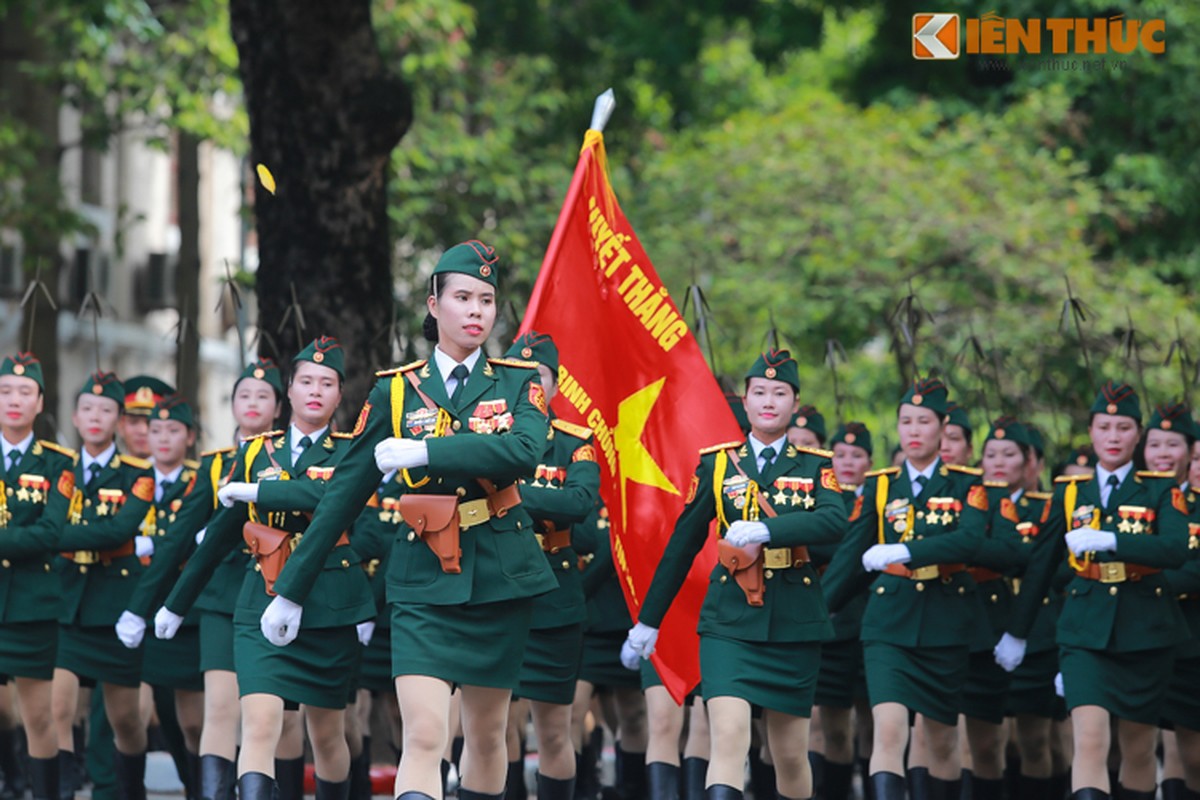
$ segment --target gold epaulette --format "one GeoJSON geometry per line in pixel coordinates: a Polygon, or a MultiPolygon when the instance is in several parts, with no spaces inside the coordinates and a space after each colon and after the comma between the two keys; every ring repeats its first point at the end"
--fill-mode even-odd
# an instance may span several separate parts
{"type": "Polygon", "coordinates": [[[796,452],[805,453],[824,458],[832,458],[834,452],[818,448],[813,448],[801,446],[790,445],[796,452]]]}
{"type": "Polygon", "coordinates": [[[258,439],[269,439],[284,435],[285,431],[280,429],[276,430],[268,431],[246,437],[243,437],[242,442],[248,442],[258,439]]]}
{"type": "Polygon", "coordinates": [[[122,463],[140,469],[149,469],[152,467],[152,463],[148,460],[120,453],[118,457],[122,463]]]}
{"type": "Polygon", "coordinates": [[[1086,475],[1073,475],[1069,476],[1065,475],[1061,475],[1054,478],[1054,483],[1064,483],[1081,482],[1090,480],[1095,476],[1091,474],[1086,475]]]}
{"type": "Polygon", "coordinates": [[[200,462],[190,459],[185,459],[183,462],[184,467],[193,470],[198,470],[201,466],[200,462]]]}
{"type": "Polygon", "coordinates": [[[78,458],[78,454],[76,451],[58,444],[59,443],[53,441],[40,439],[38,442],[43,448],[51,450],[74,460],[78,458]]]}
{"type": "Polygon", "coordinates": [[[893,467],[888,467],[866,472],[863,477],[867,478],[878,477],[884,475],[896,475],[900,473],[900,466],[891,466],[893,467]]]}
{"type": "Polygon", "coordinates": [[[343,432],[339,431],[330,433],[331,438],[349,440],[355,438],[354,434],[350,432],[343,432]]]}
{"type": "Polygon", "coordinates": [[[575,424],[559,419],[555,419],[550,422],[552,427],[574,437],[585,440],[590,438],[595,434],[592,430],[586,426],[575,424]]]}
{"type": "Polygon", "coordinates": [[[853,484],[843,483],[839,482],[839,486],[843,493],[844,494],[848,492],[857,492],[858,486],[853,484]]]}
{"type": "Polygon", "coordinates": [[[942,467],[945,470],[958,472],[960,473],[978,477],[983,475],[983,470],[979,468],[969,467],[961,465],[947,464],[943,464],[942,467]]]}
{"type": "Polygon", "coordinates": [[[426,364],[427,359],[420,359],[405,365],[389,369],[377,371],[375,374],[376,377],[387,377],[406,372],[420,367],[426,364]]]}
{"type": "Polygon", "coordinates": [[[1135,473],[1138,478],[1172,479],[1176,478],[1175,472],[1165,471],[1140,470],[1135,473]]]}
{"type": "Polygon", "coordinates": [[[236,451],[237,447],[227,447],[225,448],[220,448],[203,452],[200,454],[202,458],[218,455],[225,455],[236,451]]]}
{"type": "Polygon", "coordinates": [[[1002,481],[988,481],[983,481],[983,485],[987,488],[1007,489],[1010,485],[1006,482],[1002,481]]]}
{"type": "Polygon", "coordinates": [[[727,442],[703,448],[700,451],[700,455],[706,455],[715,453],[724,450],[738,448],[744,443],[735,441],[733,442],[727,442]]]}
{"type": "Polygon", "coordinates": [[[538,362],[515,359],[503,358],[488,358],[487,363],[494,365],[517,367],[519,368],[536,369],[538,366],[538,362]]]}
{"type": "Polygon", "coordinates": [[[1029,491],[1025,493],[1025,497],[1035,500],[1044,501],[1050,500],[1054,496],[1050,493],[1029,491]]]}

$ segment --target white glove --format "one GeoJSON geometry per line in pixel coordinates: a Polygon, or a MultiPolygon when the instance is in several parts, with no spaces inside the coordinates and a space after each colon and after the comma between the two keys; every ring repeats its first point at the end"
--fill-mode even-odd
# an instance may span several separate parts
{"type": "Polygon", "coordinates": [[[169,640],[173,638],[176,634],[183,621],[183,617],[171,611],[164,606],[159,609],[155,615],[155,634],[157,638],[169,640]]]}
{"type": "Polygon", "coordinates": [[[1065,539],[1067,546],[1077,557],[1087,552],[1094,552],[1115,551],[1117,546],[1117,539],[1116,534],[1108,531],[1096,530],[1089,528],[1081,528],[1067,532],[1065,539]]]}
{"type": "Polygon", "coordinates": [[[297,636],[300,630],[303,607],[280,595],[275,597],[264,611],[260,619],[260,630],[268,641],[277,646],[284,646],[292,642],[297,636]]]}
{"type": "Polygon", "coordinates": [[[375,630],[376,624],[374,620],[370,620],[356,624],[357,637],[360,643],[364,647],[368,646],[373,636],[375,630]]]}
{"type": "Polygon", "coordinates": [[[142,643],[146,627],[146,623],[143,618],[127,610],[122,612],[115,626],[116,634],[126,648],[135,649],[142,643]]]}
{"type": "Polygon", "coordinates": [[[218,499],[221,505],[227,508],[233,506],[235,502],[252,503],[257,501],[258,491],[258,485],[253,483],[237,482],[230,482],[218,490],[218,499]]]}
{"type": "Polygon", "coordinates": [[[620,661],[625,668],[632,671],[638,671],[640,668],[641,656],[636,652],[628,639],[622,645],[620,653],[620,661]]]}
{"type": "Polygon", "coordinates": [[[724,539],[736,547],[744,547],[751,544],[764,544],[770,541],[770,534],[765,523],[738,520],[731,524],[724,539]]]}
{"type": "Polygon", "coordinates": [[[654,652],[659,629],[637,622],[627,635],[627,642],[635,653],[642,658],[648,658],[654,652]]]}
{"type": "Polygon", "coordinates": [[[1022,663],[1026,650],[1026,640],[1015,637],[1006,632],[995,646],[993,650],[995,662],[1008,672],[1012,672],[1022,663]]]}
{"type": "Polygon", "coordinates": [[[895,563],[904,564],[911,560],[910,552],[906,545],[900,544],[877,544],[870,547],[863,555],[861,560],[864,569],[868,571],[881,571],[890,565],[895,563]]]}
{"type": "Polygon", "coordinates": [[[1062,673],[1058,672],[1055,677],[1054,683],[1056,694],[1060,697],[1065,697],[1065,692],[1062,673]]]}
{"type": "Polygon", "coordinates": [[[376,446],[374,452],[376,464],[379,470],[384,473],[395,470],[416,468],[428,465],[429,461],[426,442],[422,441],[390,437],[379,442],[376,446]]]}
{"type": "Polygon", "coordinates": [[[204,540],[206,533],[206,527],[199,530],[195,535],[194,539],[197,546],[201,545],[204,540]]]}
{"type": "Polygon", "coordinates": [[[143,558],[152,556],[155,551],[155,547],[153,539],[148,536],[142,536],[135,537],[135,553],[138,558],[143,558]]]}

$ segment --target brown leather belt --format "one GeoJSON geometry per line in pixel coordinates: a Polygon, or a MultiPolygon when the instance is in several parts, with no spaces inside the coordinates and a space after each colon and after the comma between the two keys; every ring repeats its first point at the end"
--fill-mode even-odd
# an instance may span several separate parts
{"type": "Polygon", "coordinates": [[[1075,571],[1079,577],[1108,584],[1137,581],[1148,575],[1159,573],[1162,569],[1124,562],[1095,562],[1087,564],[1083,569],[1075,571]]]}
{"type": "Polygon", "coordinates": [[[88,565],[98,563],[106,565],[118,558],[135,554],[135,546],[133,540],[129,540],[122,545],[114,549],[104,551],[82,550],[62,552],[62,556],[78,564],[88,565]]]}
{"type": "MultiPolygon", "coordinates": [[[[302,539],[304,534],[302,533],[295,533],[290,538],[288,544],[291,551],[294,551],[302,539]]],[[[349,545],[350,543],[348,536],[344,531],[335,543],[335,547],[349,545]]]]}
{"type": "Polygon", "coordinates": [[[967,570],[976,583],[982,583],[990,581],[999,580],[1005,578],[1002,574],[987,568],[981,567],[969,567],[967,570]]]}
{"type": "Polygon", "coordinates": [[[967,570],[964,564],[940,564],[930,565],[911,570],[900,564],[890,564],[883,571],[888,574],[917,581],[927,581],[939,578],[946,580],[952,575],[967,570]]]}
{"type": "Polygon", "coordinates": [[[460,530],[464,530],[483,523],[494,517],[501,518],[512,508],[522,503],[518,485],[514,483],[504,488],[491,493],[483,498],[458,503],[458,511],[460,530]]]}
{"type": "Polygon", "coordinates": [[[547,525],[549,529],[547,533],[541,534],[537,534],[537,539],[544,552],[555,554],[561,550],[571,546],[570,528],[562,529],[557,529],[547,525]]]}

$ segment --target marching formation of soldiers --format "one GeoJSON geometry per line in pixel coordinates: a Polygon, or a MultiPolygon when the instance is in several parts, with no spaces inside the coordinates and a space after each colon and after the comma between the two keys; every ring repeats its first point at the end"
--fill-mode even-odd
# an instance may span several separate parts
{"type": "Polygon", "coordinates": [[[283,371],[266,358],[247,365],[231,391],[237,442],[192,461],[197,419],[187,400],[157,379],[94,372],[76,392],[73,415],[80,451],[32,435],[44,399],[40,361],[23,352],[0,361],[0,674],[14,686],[28,759],[16,762],[10,710],[0,714],[0,764],[9,798],[26,778],[34,800],[67,800],[90,779],[94,798],[144,799],[148,724],[154,716],[191,799],[298,800],[304,795],[307,740],[317,800],[371,796],[371,701],[393,709],[399,760],[392,794],[399,800],[443,798],[453,770],[462,800],[537,797],[541,800],[742,799],[829,798],[1155,798],[1192,798],[1200,789],[1200,575],[1200,506],[1191,489],[1197,436],[1188,408],[1171,402],[1149,409],[1126,383],[1098,386],[1084,448],[1046,479],[1044,441],[1034,426],[1002,416],[981,437],[938,379],[917,379],[896,402],[896,463],[878,470],[871,430],[850,420],[829,431],[819,410],[803,404],[797,364],[786,350],[768,350],[748,368],[738,405],[746,437],[702,449],[684,507],[635,619],[630,619],[615,572],[592,432],[551,414],[560,357],[550,336],[529,331],[500,359],[483,355],[498,309],[496,251],[475,240],[447,249],[432,275],[425,329],[432,357],[381,372],[351,431],[334,430],[347,357],[334,337],[317,337],[283,371]],[[680,708],[648,661],[674,597],[710,536],[718,552],[699,619],[701,684],[680,708]],[[598,785],[603,726],[615,735],[615,786],[598,785]],[[524,734],[531,721],[539,757],[535,788],[524,784],[524,734]]]}

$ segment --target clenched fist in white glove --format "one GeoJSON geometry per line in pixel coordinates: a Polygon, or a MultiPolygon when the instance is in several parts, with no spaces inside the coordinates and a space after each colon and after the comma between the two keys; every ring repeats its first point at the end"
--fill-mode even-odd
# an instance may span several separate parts
{"type": "Polygon", "coordinates": [[[1067,532],[1065,539],[1067,546],[1076,556],[1080,556],[1087,552],[1096,552],[1115,551],[1117,544],[1116,534],[1108,531],[1096,530],[1089,528],[1081,528],[1067,532]]]}
{"type": "Polygon", "coordinates": [[[218,501],[226,508],[231,507],[237,502],[252,503],[257,501],[258,485],[253,483],[237,482],[232,482],[227,484],[218,491],[218,501]]]}
{"type": "Polygon", "coordinates": [[[876,544],[866,550],[861,559],[863,568],[868,571],[881,571],[890,565],[895,563],[904,564],[911,560],[910,552],[906,545],[900,544],[876,544]]]}
{"type": "Polygon", "coordinates": [[[303,607],[280,595],[275,597],[264,611],[260,619],[260,630],[268,641],[277,646],[284,646],[296,639],[300,629],[303,607]]]}
{"type": "Polygon", "coordinates": [[[1026,650],[1026,640],[1015,637],[1006,632],[994,648],[993,652],[996,663],[1008,672],[1012,672],[1022,663],[1026,650]]]}
{"type": "Polygon", "coordinates": [[[127,610],[122,612],[115,626],[116,634],[124,646],[130,649],[135,649],[142,643],[146,627],[146,623],[144,619],[127,610]]]}
{"type": "Polygon", "coordinates": [[[401,469],[411,469],[428,465],[428,454],[426,442],[422,441],[390,437],[379,442],[376,446],[374,452],[377,468],[384,473],[401,469]]]}
{"type": "Polygon", "coordinates": [[[158,639],[168,640],[173,638],[176,634],[183,621],[183,617],[171,611],[164,606],[159,609],[155,615],[155,634],[158,639]]]}
{"type": "Polygon", "coordinates": [[[738,520],[732,523],[724,539],[736,547],[745,547],[752,544],[767,544],[770,539],[770,534],[764,522],[738,520]]]}
{"type": "Polygon", "coordinates": [[[195,544],[199,546],[203,543],[206,533],[206,527],[199,530],[194,536],[195,544]]]}
{"type": "Polygon", "coordinates": [[[155,545],[152,537],[138,535],[135,539],[135,553],[138,558],[143,558],[152,556],[155,551],[155,545]]]}
{"type": "Polygon", "coordinates": [[[628,669],[638,669],[638,659],[648,659],[654,651],[658,635],[658,629],[639,622],[629,631],[621,653],[622,662],[628,669]]]}
{"type": "Polygon", "coordinates": [[[356,624],[356,628],[357,636],[360,643],[364,647],[368,646],[373,636],[376,626],[374,619],[356,624]]]}
{"type": "Polygon", "coordinates": [[[1065,691],[1062,672],[1058,672],[1054,679],[1054,683],[1056,694],[1060,697],[1065,697],[1065,691]]]}

